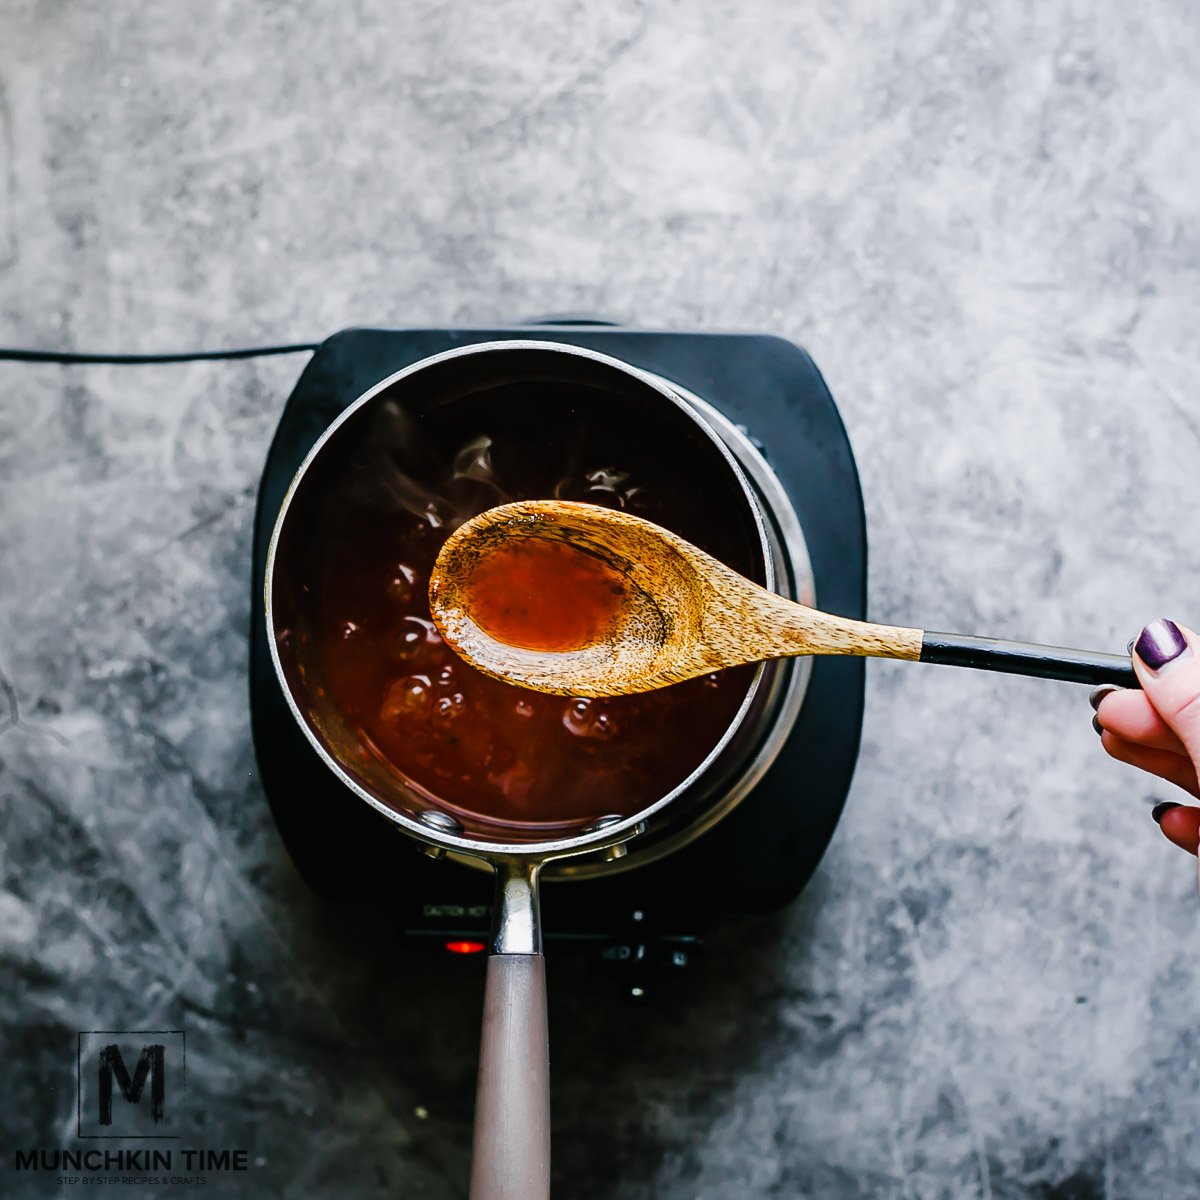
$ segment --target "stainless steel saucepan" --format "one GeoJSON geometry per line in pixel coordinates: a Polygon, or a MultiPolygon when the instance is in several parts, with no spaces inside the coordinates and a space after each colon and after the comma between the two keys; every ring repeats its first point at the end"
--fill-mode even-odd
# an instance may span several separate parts
{"type": "MultiPolygon", "coordinates": [[[[747,566],[764,585],[812,601],[803,543],[785,498],[747,442],[740,463],[730,447],[739,437],[696,399],[687,399],[662,380],[593,351],[551,342],[512,341],[471,345],[416,363],[378,384],[346,410],[322,435],[295,476],[278,516],[268,555],[265,601],[272,658],[292,713],[322,759],[348,789],[436,857],[447,856],[495,871],[496,887],[486,980],[471,1178],[471,1200],[541,1200],[550,1193],[549,1070],[544,962],[539,918],[539,880],[543,873],[582,877],[635,864],[642,844],[646,860],[668,852],[727,813],[765,769],[795,720],[807,679],[807,662],[771,662],[752,672],[735,715],[690,776],[634,813],[616,813],[573,827],[562,822],[501,830],[470,817],[382,760],[325,686],[327,667],[313,635],[317,599],[311,583],[337,522],[330,519],[367,458],[421,441],[432,416],[470,399],[475,413],[528,407],[529,428],[536,431],[539,405],[576,405],[581,419],[622,424],[664,456],[684,456],[697,508],[708,504],[731,520],[747,566]]],[[[408,469],[436,474],[438,450],[435,444],[405,458],[408,469]]],[[[662,736],[687,738],[690,731],[664,729],[662,736]]],[[[546,454],[577,451],[547,446],[546,454]]]]}

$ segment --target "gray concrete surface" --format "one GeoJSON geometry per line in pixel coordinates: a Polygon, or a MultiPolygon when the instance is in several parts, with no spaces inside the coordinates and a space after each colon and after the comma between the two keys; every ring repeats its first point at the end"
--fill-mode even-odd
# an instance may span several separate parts
{"type": "MultiPolygon", "coordinates": [[[[1117,648],[1152,616],[1200,620],[1200,410],[1194,389],[1200,285],[1200,15],[1183,0],[968,4],[855,0],[570,4],[265,3],[157,4],[8,0],[0,12],[0,343],[82,348],[171,348],[319,337],[348,324],[474,323],[581,306],[658,326],[755,328],[783,333],[810,348],[840,401],[860,461],[872,537],[871,606],[877,619],[1117,648]]],[[[185,1025],[205,1144],[247,1147],[252,1171],[157,1193],[273,1197],[463,1196],[479,999],[477,971],[423,973],[393,951],[383,917],[358,921],[309,897],[292,873],[260,799],[246,717],[247,578],[254,485],[273,426],[299,360],[131,370],[0,365],[0,977],[5,1197],[57,1195],[57,1179],[14,1172],[15,1149],[72,1145],[75,1030],[185,1025]]],[[[725,929],[677,1003],[630,1013],[572,968],[552,965],[557,1195],[692,1200],[781,1195],[838,1200],[1182,1200],[1200,1191],[1196,1032],[1200,1010],[1194,869],[1157,835],[1147,810],[1163,789],[1100,755],[1081,688],[881,664],[870,669],[865,745],[847,813],[816,882],[789,914],[725,929]]]]}

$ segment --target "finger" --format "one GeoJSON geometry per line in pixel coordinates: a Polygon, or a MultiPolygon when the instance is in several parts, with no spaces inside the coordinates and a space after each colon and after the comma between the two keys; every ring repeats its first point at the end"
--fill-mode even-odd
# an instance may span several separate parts
{"type": "Polygon", "coordinates": [[[1194,761],[1200,762],[1200,656],[1196,652],[1197,635],[1168,620],[1159,620],[1147,625],[1136,641],[1133,659],[1135,670],[1148,698],[1166,723],[1174,732],[1194,761]]]}
{"type": "Polygon", "coordinates": [[[1166,837],[1176,845],[1192,854],[1196,854],[1200,841],[1200,808],[1173,804],[1162,804],[1155,807],[1152,814],[1166,837]]]}
{"type": "Polygon", "coordinates": [[[1198,781],[1196,768],[1186,756],[1126,741],[1106,730],[1101,737],[1104,748],[1111,757],[1157,776],[1200,798],[1200,781],[1198,781]]]}
{"type": "MultiPolygon", "coordinates": [[[[1180,754],[1185,753],[1182,742],[1158,712],[1144,692],[1136,689],[1109,688],[1096,702],[1097,718],[1102,726],[1127,741],[1180,754]]],[[[1103,690],[1098,688],[1092,697],[1103,690]]]]}

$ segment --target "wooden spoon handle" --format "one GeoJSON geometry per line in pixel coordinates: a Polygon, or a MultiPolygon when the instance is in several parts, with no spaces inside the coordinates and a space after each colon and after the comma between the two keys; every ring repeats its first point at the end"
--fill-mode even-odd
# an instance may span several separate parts
{"type": "Polygon", "coordinates": [[[1128,688],[1141,687],[1129,656],[1044,645],[898,627],[855,621],[791,604],[777,611],[779,620],[767,636],[790,647],[784,653],[843,654],[927,662],[1097,685],[1109,683],[1128,688]]]}
{"type": "Polygon", "coordinates": [[[1000,671],[1043,679],[1065,679],[1072,683],[1114,683],[1123,688],[1141,688],[1127,654],[1104,654],[1091,650],[1073,650],[1063,646],[1040,646],[1035,642],[1006,642],[994,637],[972,637],[965,634],[946,634],[898,625],[883,625],[840,617],[786,601],[768,607],[759,602],[758,609],[770,618],[744,639],[742,662],[758,652],[759,646],[771,646],[761,658],[782,654],[852,654],[878,659],[905,659],[911,662],[938,662],[951,667],[973,667],[980,671],[1000,671]]]}
{"type": "Polygon", "coordinates": [[[1128,656],[1107,653],[1083,651],[1061,647],[929,631],[924,631],[919,661],[1091,684],[1113,684],[1128,688],[1137,688],[1141,686],[1128,656]]]}

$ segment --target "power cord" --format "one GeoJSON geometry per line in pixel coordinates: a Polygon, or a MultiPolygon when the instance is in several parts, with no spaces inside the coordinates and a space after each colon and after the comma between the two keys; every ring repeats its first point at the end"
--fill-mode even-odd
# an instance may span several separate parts
{"type": "Polygon", "coordinates": [[[113,354],[62,352],[0,347],[0,361],[10,361],[63,364],[99,364],[132,365],[239,359],[310,352],[316,351],[321,343],[295,343],[288,344],[219,350],[202,350],[173,353],[149,354],[113,354]]]}

